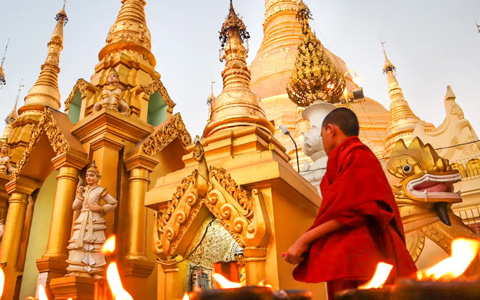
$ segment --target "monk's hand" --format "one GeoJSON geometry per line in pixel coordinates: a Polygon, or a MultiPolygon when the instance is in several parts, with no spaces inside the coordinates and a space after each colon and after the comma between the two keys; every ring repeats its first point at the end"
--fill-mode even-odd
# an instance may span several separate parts
{"type": "Polygon", "coordinates": [[[306,235],[304,234],[298,238],[294,244],[289,248],[285,254],[284,259],[287,263],[294,264],[298,264],[302,262],[304,258],[303,256],[304,252],[308,249],[309,243],[307,242],[306,235]]]}
{"type": "Polygon", "coordinates": [[[91,204],[89,207],[89,209],[93,212],[102,212],[103,210],[101,206],[96,204],[91,204]]]}

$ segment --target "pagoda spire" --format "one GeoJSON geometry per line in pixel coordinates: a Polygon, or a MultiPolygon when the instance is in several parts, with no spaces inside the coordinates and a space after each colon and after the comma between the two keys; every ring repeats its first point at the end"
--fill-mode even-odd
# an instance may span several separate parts
{"type": "Polygon", "coordinates": [[[23,78],[22,78],[20,83],[15,102],[15,104],[12,110],[7,116],[5,120],[6,125],[4,130],[0,139],[8,142],[8,138],[12,129],[12,123],[16,121],[18,117],[17,110],[18,100],[19,100],[22,89],[24,87],[23,82],[23,78]]]}
{"type": "Polygon", "coordinates": [[[30,90],[28,94],[25,98],[25,104],[19,108],[19,112],[20,116],[28,112],[35,114],[35,112],[41,111],[47,106],[59,110],[60,108],[60,94],[58,86],[58,75],[60,71],[59,65],[60,53],[63,48],[63,28],[68,20],[65,10],[65,4],[61,11],[56,16],[57,23],[48,45],[48,54],[45,62],[41,67],[41,72],[36,82],[30,90]]]}
{"type": "Polygon", "coordinates": [[[418,120],[420,120],[412,111],[404,97],[402,89],[400,87],[395,75],[396,67],[390,62],[384,48],[385,63],[383,71],[387,76],[389,91],[390,100],[391,122],[396,122],[401,119],[405,119],[412,118],[418,120]]]}
{"type": "Polygon", "coordinates": [[[0,67],[0,89],[4,87],[2,86],[6,84],[6,78],[5,76],[3,67],[5,60],[7,50],[8,48],[9,40],[8,38],[7,43],[5,49],[4,54],[1,60],[0,67]]]}
{"type": "Polygon", "coordinates": [[[244,23],[235,12],[232,1],[230,0],[230,7],[228,16],[223,24],[220,32],[221,50],[221,61],[225,60],[225,68],[222,73],[223,81],[223,90],[218,97],[213,100],[211,104],[211,110],[210,121],[205,128],[203,136],[206,137],[222,129],[228,129],[236,127],[253,125],[261,128],[270,133],[274,132],[273,126],[266,118],[265,113],[260,106],[258,97],[251,91],[250,86],[251,75],[246,60],[248,51],[245,47],[248,43],[250,36],[244,23]]]}
{"type": "MultiPolygon", "coordinates": [[[[387,134],[383,156],[388,157],[398,139],[403,139],[408,144],[413,138],[413,132],[418,123],[422,123],[429,128],[434,126],[424,122],[414,114],[404,96],[395,75],[396,68],[390,61],[387,56],[385,49],[383,49],[385,60],[383,71],[387,76],[389,90],[388,90],[390,98],[390,112],[391,118],[387,126],[386,134],[387,134]]],[[[382,47],[384,43],[382,42],[382,47]]]]}
{"type": "Polygon", "coordinates": [[[146,23],[146,19],[144,7],[146,4],[146,0],[122,0],[122,6],[115,22],[112,26],[106,40],[106,46],[99,52],[99,60],[101,60],[112,54],[120,52],[124,50],[129,50],[139,54],[142,58],[150,63],[154,68],[156,63],[155,58],[151,52],[151,35],[146,23]]]}

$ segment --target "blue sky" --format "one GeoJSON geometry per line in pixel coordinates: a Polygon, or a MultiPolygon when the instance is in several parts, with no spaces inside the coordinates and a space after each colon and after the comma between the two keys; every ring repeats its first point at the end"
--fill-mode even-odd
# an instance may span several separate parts
{"type": "MultiPolygon", "coordinates": [[[[389,108],[389,99],[386,79],[382,71],[384,61],[380,40],[380,34],[386,42],[385,46],[390,60],[397,68],[397,78],[412,109],[423,120],[439,125],[445,117],[443,102],[447,85],[451,85],[466,116],[478,133],[480,126],[480,37],[475,24],[475,18],[480,22],[480,1],[470,0],[426,0],[416,1],[366,0],[362,1],[344,0],[306,0],[315,17],[312,26],[324,45],[341,58],[359,75],[366,95],[389,108]]],[[[177,1],[149,0],[146,6],[147,23],[152,35],[152,51],[157,60],[156,70],[162,75],[162,80],[172,98],[177,104],[174,112],[180,112],[192,136],[201,135],[207,116],[206,100],[210,92],[210,81],[215,80],[214,92],[218,95],[222,88],[220,73],[224,65],[218,61],[218,32],[228,12],[229,0],[177,1]]],[[[1,0],[0,18],[2,26],[0,33],[0,52],[10,36],[10,43],[4,66],[8,84],[0,90],[1,120],[11,111],[21,78],[24,78],[24,87],[20,97],[20,105],[37,78],[47,53],[47,44],[55,25],[54,15],[62,8],[63,1],[18,0],[14,1],[1,0]]],[[[63,103],[78,78],[89,79],[98,60],[98,53],[105,44],[105,38],[116,17],[121,5],[121,0],[70,0],[65,7],[70,20],[64,30],[64,48],[60,60],[59,85],[63,103]]],[[[235,9],[243,18],[251,35],[249,63],[254,57],[263,37],[264,0],[234,0],[235,9]]]]}

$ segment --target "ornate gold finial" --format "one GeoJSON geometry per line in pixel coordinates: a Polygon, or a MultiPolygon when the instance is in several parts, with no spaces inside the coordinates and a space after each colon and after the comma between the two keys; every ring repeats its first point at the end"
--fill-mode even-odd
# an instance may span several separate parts
{"type": "Polygon", "coordinates": [[[247,54],[245,44],[248,48],[248,40],[250,37],[245,25],[241,19],[235,12],[232,2],[230,0],[230,8],[228,16],[222,26],[219,38],[221,43],[220,58],[221,61],[225,60],[225,68],[222,73],[224,87],[220,95],[211,102],[211,108],[210,120],[204,130],[204,137],[208,136],[217,131],[224,129],[242,126],[256,126],[272,133],[274,129],[272,124],[266,118],[265,113],[259,104],[259,98],[250,90],[250,77],[251,75],[246,62],[247,54]]]}
{"type": "Polygon", "coordinates": [[[396,67],[390,62],[387,56],[386,51],[384,45],[387,42],[383,41],[383,40],[381,36],[380,35],[381,43],[385,59],[385,63],[383,71],[384,74],[386,74],[390,71],[394,72],[396,71],[396,67]]]}
{"type": "Polygon", "coordinates": [[[302,27],[303,39],[299,46],[294,70],[287,87],[287,92],[291,100],[299,106],[307,107],[315,101],[320,100],[327,102],[334,103],[338,102],[343,93],[346,84],[344,78],[334,65],[321,43],[312,31],[309,24],[309,19],[311,19],[311,12],[302,0],[300,3],[297,18],[302,27]]]}
{"type": "Polygon", "coordinates": [[[6,85],[6,80],[3,67],[5,60],[7,49],[8,49],[9,39],[8,39],[5,47],[4,54],[1,60],[0,67],[0,89],[3,88],[4,85],[6,85]]]}
{"type": "Polygon", "coordinates": [[[16,98],[14,107],[10,113],[6,118],[5,121],[7,125],[9,125],[15,121],[18,117],[17,110],[17,106],[21,91],[24,86],[23,83],[23,78],[22,78],[20,83],[16,98]]]}
{"type": "Polygon", "coordinates": [[[122,6],[115,22],[112,26],[106,40],[106,46],[99,52],[99,60],[101,60],[108,55],[120,52],[125,52],[132,51],[140,55],[145,60],[149,62],[154,68],[156,61],[151,51],[151,37],[150,32],[147,26],[144,8],[146,4],[145,0],[122,0],[122,6]]]}
{"type": "Polygon", "coordinates": [[[48,54],[45,62],[41,67],[41,72],[36,82],[30,90],[28,94],[25,98],[25,103],[19,110],[20,115],[28,111],[40,114],[43,112],[43,108],[47,106],[59,110],[61,105],[60,102],[60,94],[58,86],[58,75],[60,71],[59,65],[60,53],[63,48],[63,28],[68,20],[65,10],[65,4],[61,11],[56,16],[57,23],[48,45],[48,54]]]}

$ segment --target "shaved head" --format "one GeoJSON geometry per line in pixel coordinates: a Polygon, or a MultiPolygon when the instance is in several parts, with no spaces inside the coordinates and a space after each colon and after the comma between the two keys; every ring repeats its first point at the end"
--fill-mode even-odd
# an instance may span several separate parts
{"type": "Polygon", "coordinates": [[[328,124],[337,125],[343,133],[348,137],[354,136],[358,136],[359,132],[359,126],[358,119],[354,112],[347,108],[343,107],[339,107],[330,112],[325,118],[322,124],[322,127],[327,128],[328,124]]]}

